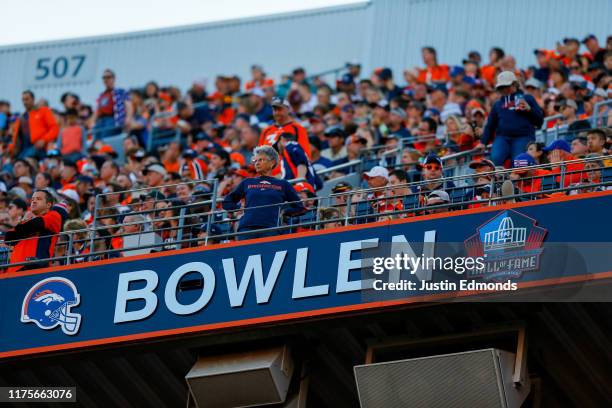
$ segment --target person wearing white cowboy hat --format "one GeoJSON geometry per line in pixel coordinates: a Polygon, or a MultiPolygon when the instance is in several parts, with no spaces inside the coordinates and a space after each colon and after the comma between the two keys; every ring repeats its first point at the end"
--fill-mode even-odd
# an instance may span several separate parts
{"type": "Polygon", "coordinates": [[[493,106],[486,124],[481,141],[477,146],[483,148],[490,142],[495,134],[490,157],[496,166],[503,165],[506,160],[515,157],[525,151],[527,144],[535,139],[535,131],[542,126],[544,114],[533,96],[523,93],[520,89],[518,78],[512,71],[503,71],[497,76],[496,89],[501,97],[493,106]]]}

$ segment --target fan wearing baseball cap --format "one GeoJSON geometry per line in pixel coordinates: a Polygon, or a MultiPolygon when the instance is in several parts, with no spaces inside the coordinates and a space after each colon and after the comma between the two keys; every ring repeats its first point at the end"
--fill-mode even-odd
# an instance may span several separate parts
{"type": "MultiPolygon", "coordinates": [[[[513,165],[514,169],[510,175],[510,179],[516,182],[516,187],[523,193],[531,193],[540,191],[541,187],[542,177],[550,174],[551,172],[541,169],[526,168],[528,167],[537,165],[537,163],[532,156],[526,153],[521,153],[514,158],[513,165]]],[[[533,197],[528,197],[527,199],[533,199],[533,197]]]]}
{"type": "Polygon", "coordinates": [[[303,201],[304,206],[308,209],[316,208],[316,200],[313,199],[316,198],[315,188],[308,182],[298,182],[293,185],[294,189],[298,194],[298,195],[303,201]]]}
{"type": "MultiPolygon", "coordinates": [[[[474,170],[474,186],[465,196],[465,200],[479,200],[483,198],[488,198],[491,194],[491,181],[495,178],[495,174],[485,174],[495,171],[495,167],[493,162],[487,159],[476,159],[469,163],[469,168],[474,170]],[[484,189],[486,186],[486,197],[483,195],[484,189]]],[[[484,203],[477,204],[470,204],[469,208],[474,208],[487,205],[484,203]]],[[[496,190],[496,183],[494,183],[493,190],[496,190]]]]}
{"type": "Polygon", "coordinates": [[[562,163],[568,161],[577,160],[577,158],[571,154],[571,147],[567,141],[560,139],[554,141],[544,148],[542,149],[547,155],[548,159],[552,166],[551,174],[560,174],[557,178],[557,182],[561,182],[562,177],[561,176],[562,168],[565,167],[565,174],[563,178],[563,187],[567,187],[571,184],[575,184],[581,182],[587,175],[581,171],[584,170],[584,163],[567,163],[563,166],[562,163]]]}
{"type": "Polygon", "coordinates": [[[312,165],[301,146],[297,143],[295,134],[286,132],[281,134],[279,139],[275,146],[281,159],[282,171],[282,178],[289,180],[300,178],[304,179],[317,190],[323,188],[323,183],[316,173],[312,165]]]}
{"type": "Polygon", "coordinates": [[[341,181],[334,185],[331,191],[332,195],[329,197],[333,198],[333,207],[338,209],[342,217],[346,216],[347,205],[348,199],[351,195],[353,188],[350,183],[345,181],[341,181]]]}
{"type": "Polygon", "coordinates": [[[413,193],[419,193],[419,201],[421,205],[425,205],[427,197],[430,192],[437,190],[450,190],[456,187],[452,180],[443,180],[443,166],[442,161],[436,154],[429,154],[425,159],[422,165],[420,166],[422,170],[422,176],[421,174],[422,181],[427,181],[427,183],[413,187],[413,193]]]}
{"type": "MultiPolygon", "coordinates": [[[[310,145],[307,132],[305,128],[291,118],[291,107],[288,101],[278,98],[273,98],[272,103],[273,115],[275,123],[265,128],[260,135],[259,146],[274,146],[278,141],[282,133],[290,133],[296,136],[297,142],[303,149],[309,160],[311,156],[310,145]]],[[[281,171],[280,163],[279,166],[273,171],[273,175],[278,175],[281,171]]]]}
{"type": "Polygon", "coordinates": [[[387,169],[381,166],[375,166],[368,172],[364,172],[363,177],[366,181],[369,188],[377,190],[368,193],[366,199],[368,202],[377,213],[383,213],[403,210],[403,206],[401,201],[394,203],[392,197],[390,197],[390,191],[382,188],[389,185],[389,173],[387,169]]]}
{"type": "Polygon", "coordinates": [[[532,96],[524,93],[520,90],[518,79],[512,71],[503,71],[497,77],[496,89],[501,95],[500,99],[494,104],[489,115],[479,147],[483,147],[495,138],[492,148],[491,157],[495,165],[503,165],[506,160],[516,156],[523,152],[526,145],[535,139],[535,130],[542,126],[544,115],[542,110],[532,96]]]}

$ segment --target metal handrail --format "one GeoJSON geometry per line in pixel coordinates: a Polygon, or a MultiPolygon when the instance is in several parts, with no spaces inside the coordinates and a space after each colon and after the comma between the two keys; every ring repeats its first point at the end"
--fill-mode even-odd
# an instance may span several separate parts
{"type": "MultiPolygon", "coordinates": [[[[344,222],[408,213],[426,212],[431,209],[464,205],[468,203],[473,204],[486,203],[493,204],[499,201],[511,200],[529,197],[536,198],[545,194],[587,189],[600,186],[611,186],[612,182],[589,183],[585,184],[564,186],[564,177],[573,173],[584,173],[592,170],[578,170],[570,172],[564,171],[568,164],[580,162],[598,161],[612,158],[612,156],[604,156],[587,159],[569,161],[558,164],[563,170],[558,174],[551,175],[561,177],[561,182],[558,188],[542,191],[523,193],[502,197],[493,197],[482,200],[459,201],[437,206],[428,206],[374,214],[358,215],[350,215],[352,203],[350,194],[347,201],[347,212],[344,217],[344,222]]],[[[134,222],[83,230],[67,231],[56,235],[64,235],[69,234],[69,248],[77,242],[87,242],[89,239],[77,240],[72,240],[72,235],[85,232],[93,234],[95,240],[108,239],[104,237],[95,237],[95,233],[101,229],[114,228],[119,228],[124,225],[144,224],[140,222],[134,222]]],[[[299,224],[283,225],[264,229],[260,231],[283,231],[301,227],[307,227],[332,222],[328,220],[317,220],[299,224]]],[[[418,183],[407,183],[403,185],[389,186],[383,188],[362,190],[357,192],[367,197],[368,194],[382,190],[387,190],[391,191],[399,188],[435,182],[442,182],[449,180],[444,178],[418,183]]],[[[113,254],[122,251],[117,249],[109,249],[98,252],[91,250],[89,254],[78,255],[76,256],[87,258],[108,254],[113,254]]],[[[185,225],[183,221],[182,226],[161,228],[145,231],[145,233],[155,233],[163,231],[188,228],[198,224],[191,224],[185,225]]],[[[124,248],[125,252],[136,249],[161,248],[168,246],[169,242],[163,242],[132,248],[124,248]]],[[[213,237],[217,239],[235,237],[253,233],[253,231],[245,232],[231,232],[213,237]]],[[[478,176],[493,175],[499,176],[513,171],[510,169],[479,173],[478,176]]],[[[203,239],[197,238],[174,240],[172,245],[181,245],[186,242],[190,243],[203,239]]],[[[12,265],[10,266],[44,263],[45,259],[35,260],[12,265]]],[[[153,220],[153,222],[162,222],[170,220],[181,220],[181,215],[177,217],[169,217],[153,220]]],[[[220,211],[213,211],[206,214],[210,225],[214,222],[212,217],[220,211]]],[[[273,207],[278,205],[257,206],[248,210],[255,210],[259,208],[273,207]]],[[[223,211],[222,213],[229,214],[245,210],[239,209],[232,211],[223,211]]],[[[540,168],[547,165],[530,166],[524,169],[533,169],[540,168]]],[[[69,252],[66,257],[67,263],[74,255],[69,252]]],[[[117,236],[134,235],[133,233],[112,235],[117,236]]],[[[533,179],[546,177],[550,175],[530,177],[533,179]]],[[[393,197],[395,199],[403,199],[406,195],[393,197]]],[[[314,199],[320,202],[324,197],[314,199]]],[[[207,237],[211,236],[209,226],[207,237]]],[[[204,241],[208,245],[208,237],[204,241]]],[[[408,195],[421,194],[419,193],[412,193],[408,195]]],[[[227,222],[236,222],[231,219],[227,222]]],[[[473,173],[467,177],[473,177],[473,173]]],[[[366,198],[366,202],[371,201],[366,198]]]]}
{"type": "MultiPolygon", "coordinates": [[[[425,213],[438,209],[446,209],[450,211],[455,207],[467,204],[488,204],[493,205],[497,202],[513,200],[541,195],[578,190],[589,189],[596,187],[612,186],[612,182],[588,183],[580,186],[572,185],[543,191],[513,194],[513,195],[476,200],[433,205],[406,210],[407,209],[360,215],[349,215],[348,210],[345,217],[323,220],[318,219],[300,224],[285,225],[261,229],[256,232],[282,232],[299,227],[306,228],[322,226],[332,222],[340,222],[347,225],[347,221],[358,221],[364,219],[384,217],[391,217],[408,214],[425,213]]],[[[70,254],[48,258],[9,264],[2,266],[7,267],[48,263],[54,261],[65,260],[69,263],[70,258],[78,257],[85,258],[94,258],[106,255],[111,255],[125,251],[148,249],[158,249],[170,245],[177,245],[190,244],[194,242],[205,240],[205,246],[209,241],[205,238],[194,237],[174,241],[143,245],[132,248],[112,249],[84,254],[70,254]]],[[[211,237],[220,240],[239,237],[245,235],[250,235],[254,231],[245,231],[241,232],[232,232],[211,237]]],[[[77,233],[77,231],[62,232],[62,235],[77,233]]],[[[87,240],[77,240],[73,242],[83,242],[87,240]]],[[[122,234],[126,235],[139,235],[137,234],[122,234]]],[[[156,231],[145,231],[151,233],[156,231]]]]}
{"type": "Polygon", "coordinates": [[[348,168],[361,165],[363,163],[361,159],[357,159],[344,163],[334,166],[326,168],[321,170],[317,170],[317,174],[321,176],[321,175],[325,175],[332,172],[345,169],[348,168]]]}

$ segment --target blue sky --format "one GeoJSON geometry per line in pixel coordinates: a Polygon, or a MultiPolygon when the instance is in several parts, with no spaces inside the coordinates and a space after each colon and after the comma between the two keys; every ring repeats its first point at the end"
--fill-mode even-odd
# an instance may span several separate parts
{"type": "Polygon", "coordinates": [[[106,0],[102,1],[80,0],[22,0],[3,2],[2,7],[3,18],[0,45],[7,45],[106,34],[111,34],[173,26],[208,22],[294,11],[360,2],[364,0],[196,0],[106,0]]]}

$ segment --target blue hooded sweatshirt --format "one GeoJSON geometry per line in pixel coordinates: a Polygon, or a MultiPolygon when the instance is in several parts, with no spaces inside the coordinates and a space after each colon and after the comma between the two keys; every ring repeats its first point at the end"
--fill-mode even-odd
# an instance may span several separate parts
{"type": "Polygon", "coordinates": [[[510,138],[519,137],[534,137],[536,129],[542,127],[544,116],[543,112],[533,97],[520,91],[517,92],[508,96],[502,96],[493,106],[485,127],[481,141],[484,145],[488,144],[494,134],[510,138]],[[516,110],[520,98],[524,98],[531,108],[529,111],[521,110],[516,110]]]}

